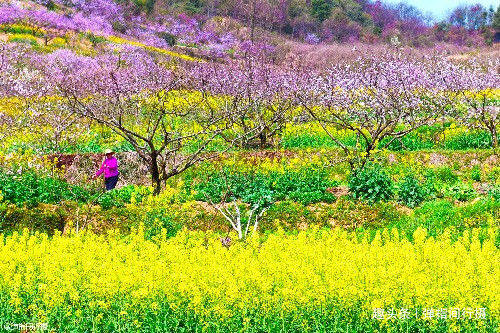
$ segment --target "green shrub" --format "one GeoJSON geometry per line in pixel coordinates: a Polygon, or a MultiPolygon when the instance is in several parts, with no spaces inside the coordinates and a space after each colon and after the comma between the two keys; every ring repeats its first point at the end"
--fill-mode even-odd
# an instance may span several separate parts
{"type": "Polygon", "coordinates": [[[415,210],[414,224],[417,226],[421,225],[429,230],[430,235],[437,235],[442,230],[449,226],[455,226],[459,227],[463,224],[460,221],[458,212],[451,202],[443,200],[434,201],[423,204],[421,208],[415,210]]]}
{"type": "Polygon", "coordinates": [[[493,167],[485,176],[486,181],[487,181],[494,184],[498,184],[500,180],[500,167],[493,167]]]}
{"type": "Polygon", "coordinates": [[[58,8],[57,7],[56,3],[52,0],[48,0],[45,4],[45,6],[48,10],[53,11],[54,11],[58,8]]]}
{"type": "Polygon", "coordinates": [[[348,182],[349,189],[354,198],[366,200],[370,202],[387,201],[393,197],[393,183],[388,173],[378,164],[367,164],[364,168],[355,170],[349,177],[348,182]]]}
{"type": "Polygon", "coordinates": [[[433,170],[429,176],[432,177],[432,173],[437,180],[448,184],[453,184],[457,182],[458,181],[458,177],[449,166],[442,166],[442,167],[438,167],[433,170]]]}
{"type": "Polygon", "coordinates": [[[132,185],[128,185],[123,187],[109,191],[107,191],[97,196],[96,201],[104,209],[108,209],[112,207],[116,207],[120,208],[125,206],[125,204],[130,204],[134,196],[136,202],[140,202],[146,193],[143,191],[139,191],[139,187],[132,185]]]}
{"type": "Polygon", "coordinates": [[[330,181],[326,172],[324,169],[317,170],[310,168],[304,168],[306,169],[290,172],[282,173],[271,173],[268,177],[269,186],[274,193],[276,200],[284,200],[289,199],[306,205],[309,204],[323,201],[324,202],[331,202],[335,200],[335,196],[327,191],[328,188],[338,186],[338,182],[330,181]]]}
{"type": "Polygon", "coordinates": [[[446,195],[448,195],[451,193],[446,189],[451,185],[453,185],[457,183],[459,179],[457,175],[453,171],[450,167],[447,166],[437,167],[438,168],[427,169],[424,175],[426,180],[424,185],[423,185],[426,190],[428,195],[433,198],[442,198],[446,195]]]}
{"type": "Polygon", "coordinates": [[[447,137],[443,143],[443,149],[457,150],[478,149],[487,149],[492,147],[492,136],[488,132],[484,131],[472,131],[470,132],[466,132],[451,136],[452,137],[447,137]]]}
{"type": "MultiPolygon", "coordinates": [[[[435,147],[435,143],[429,140],[424,139],[417,133],[411,133],[403,137],[395,140],[390,143],[386,148],[393,151],[414,151],[427,149],[431,149],[435,147]]],[[[379,146],[384,147],[392,138],[388,137],[381,141],[379,146]]]]}
{"type": "Polygon", "coordinates": [[[103,43],[107,41],[106,38],[99,36],[96,35],[91,32],[89,32],[85,34],[85,36],[93,45],[97,45],[101,43],[103,43]]]}
{"type": "Polygon", "coordinates": [[[163,207],[154,209],[147,212],[144,218],[145,235],[149,240],[161,234],[162,229],[166,229],[166,234],[165,236],[169,238],[175,236],[180,229],[182,228],[182,224],[179,223],[171,213],[170,211],[163,207]]]}
{"type": "Polygon", "coordinates": [[[169,46],[173,46],[176,45],[177,41],[176,36],[170,33],[166,32],[162,32],[158,33],[158,35],[159,37],[166,41],[169,46]]]}
{"type": "Polygon", "coordinates": [[[466,201],[471,199],[475,196],[475,192],[473,188],[465,184],[457,184],[449,189],[448,191],[448,195],[455,199],[459,201],[466,201]]]}
{"type": "Polygon", "coordinates": [[[196,191],[195,199],[205,201],[210,200],[214,202],[228,201],[239,199],[247,203],[252,203],[267,204],[271,202],[285,200],[289,199],[303,204],[307,204],[324,201],[325,202],[331,202],[335,200],[335,196],[327,191],[328,188],[339,185],[337,182],[329,180],[325,170],[318,170],[310,168],[296,171],[288,171],[284,173],[276,172],[271,172],[267,174],[259,173],[247,173],[229,170],[217,171],[204,176],[192,187],[196,191]]]}
{"type": "Polygon", "coordinates": [[[494,220],[498,220],[500,211],[499,202],[491,199],[482,199],[475,202],[468,203],[464,205],[455,205],[451,202],[446,200],[438,200],[426,202],[420,207],[415,210],[413,216],[405,221],[406,226],[401,222],[399,228],[406,229],[409,235],[418,227],[423,227],[429,229],[429,235],[434,236],[441,234],[446,227],[455,227],[459,233],[471,227],[488,227],[488,221],[494,220]]]}
{"type": "Polygon", "coordinates": [[[425,200],[427,196],[427,192],[424,187],[420,184],[419,180],[410,175],[405,177],[399,185],[398,192],[398,200],[404,204],[409,207],[415,207],[419,205],[425,200]]]}
{"type": "MultiPolygon", "coordinates": [[[[380,141],[378,148],[386,147],[388,149],[394,151],[412,151],[436,149],[463,150],[474,149],[488,149],[492,147],[492,137],[487,131],[479,130],[468,131],[464,128],[454,126],[457,132],[443,137],[443,131],[448,130],[452,124],[449,122],[445,124],[436,124],[428,126],[423,126],[415,130],[400,138],[393,140],[393,137],[387,137],[380,141]]],[[[285,133],[281,139],[281,147],[286,148],[329,147],[339,147],[329,136],[324,133],[312,133],[305,131],[301,131],[299,126],[299,130],[291,133],[285,133]]],[[[338,138],[344,145],[351,146],[356,146],[356,137],[354,133],[348,131],[348,135],[338,138]]],[[[399,129],[404,131],[404,127],[400,126],[399,129]]]]}
{"type": "Polygon", "coordinates": [[[481,180],[481,169],[480,167],[476,165],[471,170],[470,176],[472,180],[477,181],[475,182],[480,182],[481,180]]]}
{"type": "Polygon", "coordinates": [[[462,205],[456,206],[459,213],[462,220],[466,220],[475,219],[481,222],[479,226],[486,226],[487,224],[488,217],[491,217],[493,221],[497,221],[497,225],[500,220],[500,202],[488,197],[484,197],[476,201],[473,201],[462,205]]]}
{"type": "Polygon", "coordinates": [[[121,32],[119,33],[125,34],[127,30],[127,26],[123,23],[119,21],[113,21],[111,24],[112,27],[114,31],[121,32]]]}
{"type": "MultiPolygon", "coordinates": [[[[286,149],[295,148],[309,148],[332,147],[339,147],[339,145],[334,141],[329,136],[325,134],[309,133],[300,133],[298,134],[289,134],[282,137],[280,142],[281,146],[286,149]]],[[[356,145],[356,138],[355,134],[351,134],[338,139],[345,145],[352,147],[356,145]]]]}
{"type": "Polygon", "coordinates": [[[439,129],[435,126],[422,126],[416,130],[411,132],[404,136],[400,138],[393,140],[393,137],[387,137],[380,141],[379,147],[385,147],[390,141],[390,143],[386,148],[393,151],[412,151],[435,148],[437,144],[434,137],[439,129]]]}
{"type": "Polygon", "coordinates": [[[497,201],[500,201],[500,186],[496,185],[491,185],[488,190],[488,194],[494,199],[497,201]]]}
{"type": "Polygon", "coordinates": [[[4,200],[17,205],[27,204],[29,206],[35,206],[39,203],[55,204],[59,203],[63,200],[70,200],[83,202],[86,201],[90,193],[82,187],[71,185],[64,181],[56,178],[42,176],[30,171],[19,175],[0,172],[0,189],[4,200]]]}

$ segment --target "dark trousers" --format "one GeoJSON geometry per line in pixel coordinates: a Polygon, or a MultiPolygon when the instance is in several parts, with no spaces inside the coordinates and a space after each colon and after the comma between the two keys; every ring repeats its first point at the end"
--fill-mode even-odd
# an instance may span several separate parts
{"type": "Polygon", "coordinates": [[[107,191],[111,190],[115,188],[118,180],[118,175],[106,178],[105,179],[105,186],[107,191]]]}

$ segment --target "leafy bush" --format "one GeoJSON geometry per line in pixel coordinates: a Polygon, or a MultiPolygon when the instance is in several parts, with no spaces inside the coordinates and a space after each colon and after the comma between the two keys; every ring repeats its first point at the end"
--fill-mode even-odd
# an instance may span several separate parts
{"type": "Polygon", "coordinates": [[[56,204],[64,200],[69,200],[81,202],[94,202],[100,205],[105,209],[113,207],[123,207],[134,200],[135,202],[139,202],[149,193],[138,186],[130,185],[117,189],[97,194],[93,194],[89,191],[81,187],[69,184],[62,180],[55,178],[47,177],[43,177],[33,172],[28,172],[21,175],[13,175],[0,172],[0,190],[3,200],[18,205],[26,204],[32,207],[38,205],[39,203],[56,204]]]}
{"type": "Polygon", "coordinates": [[[385,147],[388,143],[387,149],[394,151],[412,151],[435,148],[438,145],[434,137],[439,129],[435,126],[423,126],[415,130],[400,138],[393,140],[393,137],[387,137],[380,141],[379,147],[385,147]]]}
{"type": "Polygon", "coordinates": [[[446,139],[443,143],[443,149],[457,150],[478,149],[487,149],[492,147],[492,137],[488,132],[484,131],[473,131],[469,132],[463,132],[446,138],[446,139]]]}
{"type": "Polygon", "coordinates": [[[166,232],[165,236],[169,238],[175,236],[180,229],[181,231],[182,225],[175,218],[170,211],[163,207],[151,210],[147,212],[144,218],[145,233],[146,239],[151,239],[161,234],[163,228],[166,232]]]}
{"type": "Polygon", "coordinates": [[[114,31],[121,32],[119,33],[125,34],[127,30],[127,26],[123,23],[120,21],[113,21],[111,24],[114,31]]]}
{"type": "MultiPolygon", "coordinates": [[[[387,149],[394,151],[412,151],[436,149],[436,148],[452,150],[487,149],[492,147],[492,137],[487,131],[479,130],[475,130],[471,131],[464,127],[458,127],[452,123],[446,123],[443,129],[443,124],[437,124],[421,127],[400,138],[394,139],[389,136],[381,140],[378,147],[384,147],[388,144],[387,149]]],[[[325,147],[337,147],[338,145],[327,135],[320,131],[311,130],[305,126],[297,125],[286,131],[281,139],[281,147],[288,148],[325,147]]],[[[356,137],[354,133],[350,131],[346,131],[343,135],[337,135],[337,137],[344,145],[353,146],[356,144],[356,137]]],[[[399,129],[403,130],[404,126],[399,129]]]]}
{"type": "Polygon", "coordinates": [[[446,166],[442,166],[444,167],[440,167],[436,168],[435,172],[437,179],[445,183],[449,183],[452,184],[457,182],[458,181],[458,177],[453,171],[450,167],[446,166]]]}
{"type": "Polygon", "coordinates": [[[427,192],[424,187],[420,184],[419,180],[414,177],[410,175],[405,177],[399,185],[398,194],[398,200],[404,204],[410,207],[415,207],[424,201],[427,195],[427,192]]]}
{"type": "MultiPolygon", "coordinates": [[[[306,133],[308,132],[291,135],[287,135],[281,138],[281,146],[286,149],[295,148],[308,148],[331,147],[338,147],[338,144],[334,141],[327,135],[318,133],[306,133]]],[[[355,135],[350,135],[339,139],[342,143],[348,146],[355,146],[356,142],[356,138],[355,135]]]]}
{"type": "Polygon", "coordinates": [[[488,191],[488,194],[494,199],[498,201],[500,201],[500,186],[494,185],[490,186],[490,187],[488,191]]]}
{"type": "Polygon", "coordinates": [[[490,221],[497,221],[499,217],[500,207],[499,202],[488,198],[472,202],[462,205],[455,205],[451,202],[447,200],[436,200],[423,203],[421,207],[417,208],[412,216],[399,222],[397,227],[402,230],[406,229],[406,233],[410,234],[419,227],[423,227],[428,229],[431,236],[436,236],[442,233],[445,228],[454,227],[459,232],[454,236],[457,236],[467,228],[474,227],[487,227],[490,221]]]}
{"type": "Polygon", "coordinates": [[[105,42],[108,41],[104,37],[93,34],[95,33],[89,32],[85,34],[85,37],[94,45],[100,44],[105,42]]]}
{"type": "Polygon", "coordinates": [[[221,202],[226,194],[229,200],[240,199],[245,202],[265,204],[267,202],[289,199],[304,204],[308,204],[322,201],[329,202],[334,201],[335,196],[327,191],[328,188],[338,185],[337,182],[329,180],[325,170],[317,170],[313,168],[296,171],[288,171],[284,173],[276,172],[271,172],[267,174],[259,173],[248,173],[225,170],[221,172],[214,172],[207,175],[194,186],[196,200],[205,200],[209,199],[215,202],[221,202]]]}
{"type": "Polygon", "coordinates": [[[500,180],[500,167],[494,167],[484,176],[485,180],[489,182],[494,184],[498,184],[500,180]]]}
{"type": "Polygon", "coordinates": [[[348,182],[349,189],[354,198],[366,200],[370,202],[386,201],[392,198],[393,194],[393,183],[388,173],[378,164],[368,164],[363,168],[355,170],[349,177],[348,182]]]}
{"type": "Polygon", "coordinates": [[[55,204],[59,203],[63,200],[86,201],[90,193],[82,187],[71,185],[62,180],[55,178],[41,176],[31,171],[20,175],[8,174],[0,172],[0,189],[4,200],[17,205],[21,205],[25,203],[30,206],[35,206],[39,203],[55,204]]]}
{"type": "Polygon", "coordinates": [[[100,205],[105,209],[108,209],[112,207],[116,207],[120,208],[125,206],[125,204],[131,203],[133,197],[135,202],[140,202],[146,193],[142,191],[139,191],[137,186],[132,185],[128,185],[123,187],[109,191],[103,193],[96,198],[96,202],[100,205]]]}
{"type": "Polygon", "coordinates": [[[481,181],[481,168],[477,165],[472,168],[470,176],[472,180],[479,182],[481,181]]]}
{"type": "Polygon", "coordinates": [[[438,167],[434,169],[429,169],[426,174],[426,178],[433,181],[436,181],[448,184],[452,184],[456,183],[459,179],[458,177],[449,166],[443,166],[442,167],[438,167]]]}
{"type": "Polygon", "coordinates": [[[167,42],[169,46],[173,46],[176,45],[177,41],[176,36],[170,33],[164,32],[160,32],[158,35],[159,37],[163,39],[167,42]]]}
{"type": "Polygon", "coordinates": [[[449,189],[448,194],[449,195],[453,198],[459,201],[466,201],[473,198],[475,194],[475,192],[473,188],[465,184],[457,184],[449,189]]]}

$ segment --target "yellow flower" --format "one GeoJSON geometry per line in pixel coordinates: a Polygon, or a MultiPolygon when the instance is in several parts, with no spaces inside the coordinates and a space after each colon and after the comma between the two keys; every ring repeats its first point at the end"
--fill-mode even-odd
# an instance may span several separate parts
{"type": "MultiPolygon", "coordinates": [[[[85,300],[92,311],[110,311],[112,298],[118,297],[132,300],[118,313],[123,317],[145,305],[156,312],[160,307],[160,299],[167,300],[172,310],[182,310],[186,305],[202,317],[227,318],[234,312],[250,308],[257,309],[264,314],[293,313],[302,307],[327,305],[335,299],[344,307],[358,306],[368,317],[374,308],[396,307],[397,303],[407,307],[486,307],[491,314],[500,312],[500,287],[498,283],[500,253],[495,244],[496,230],[491,230],[486,236],[476,229],[451,242],[451,229],[446,230],[440,237],[429,237],[425,229],[416,229],[411,243],[395,229],[378,232],[373,240],[366,238],[360,239],[339,228],[328,230],[313,227],[294,235],[285,233],[283,229],[263,237],[255,235],[244,242],[235,242],[228,248],[221,245],[219,234],[182,230],[174,238],[166,239],[166,230],[154,242],[145,238],[144,229],[141,225],[128,237],[121,237],[116,230],[102,235],[83,233],[62,236],[59,232],[50,238],[43,234],[13,233],[0,242],[0,275],[1,287],[10,292],[10,305],[18,314],[28,310],[22,304],[33,304],[31,311],[36,312],[45,308],[45,315],[65,304],[67,294],[74,305],[85,300]]],[[[104,315],[99,313],[94,320],[102,320],[104,315]]],[[[134,323],[138,328],[142,323],[138,321],[134,323]]]]}

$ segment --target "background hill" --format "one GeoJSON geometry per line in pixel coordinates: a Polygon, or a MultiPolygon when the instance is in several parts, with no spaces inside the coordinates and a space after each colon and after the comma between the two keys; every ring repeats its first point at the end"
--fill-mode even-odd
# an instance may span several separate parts
{"type": "Polygon", "coordinates": [[[61,48],[70,48],[83,53],[94,53],[111,45],[136,43],[176,57],[208,59],[236,57],[253,49],[273,54],[275,59],[312,54],[312,58],[322,61],[325,56],[350,57],[354,44],[356,53],[368,45],[377,45],[383,48],[386,43],[401,47],[436,48],[451,53],[492,45],[500,22],[500,8],[484,8],[480,5],[457,7],[446,21],[433,23],[415,7],[406,4],[390,5],[378,1],[354,0],[254,0],[250,1],[232,0],[188,0],[176,1],[154,0],[56,0],[14,1],[6,0],[0,6],[0,41],[4,41],[28,44],[46,53],[61,48]]]}

